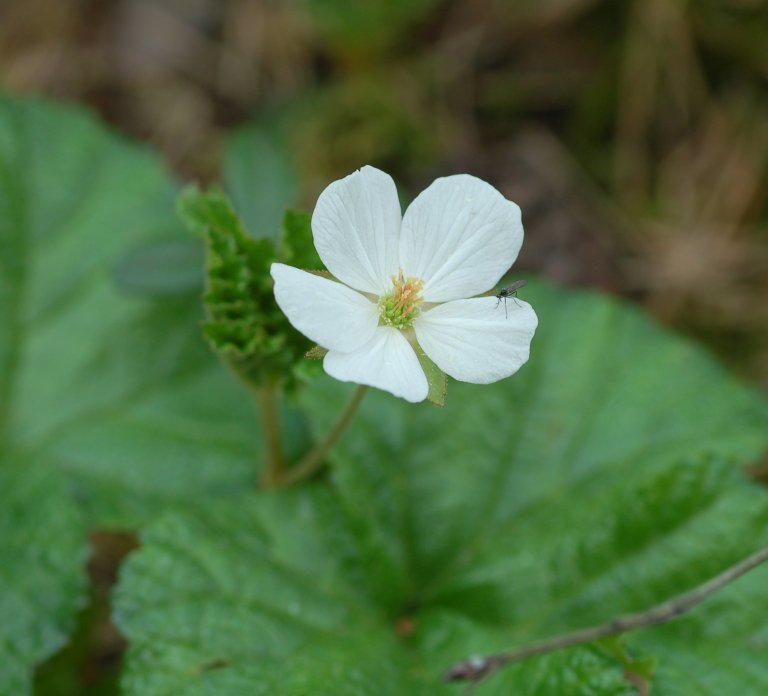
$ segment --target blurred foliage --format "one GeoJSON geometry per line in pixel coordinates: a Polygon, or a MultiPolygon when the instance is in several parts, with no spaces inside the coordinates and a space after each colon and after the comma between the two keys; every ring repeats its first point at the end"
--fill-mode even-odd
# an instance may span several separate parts
{"type": "Polygon", "coordinates": [[[359,3],[350,3],[343,0],[307,0],[306,6],[331,50],[338,51],[341,58],[351,62],[375,58],[379,54],[401,47],[413,29],[429,18],[430,12],[439,5],[440,0],[370,0],[359,3]]]}
{"type": "Polygon", "coordinates": [[[291,210],[285,210],[283,218],[282,233],[277,245],[277,256],[279,261],[306,270],[324,270],[324,266],[316,250],[312,239],[311,228],[311,218],[307,213],[291,210]]]}
{"type": "Polygon", "coordinates": [[[277,127],[259,123],[253,123],[237,129],[228,135],[224,148],[223,182],[244,225],[251,233],[260,237],[274,238],[278,235],[285,211],[295,200],[298,187],[297,175],[292,156],[277,127]]]}
{"type": "Polygon", "coordinates": [[[30,693],[34,666],[67,643],[74,624],[75,613],[84,604],[85,582],[83,567],[86,554],[85,525],[82,516],[57,475],[39,468],[14,466],[7,461],[0,468],[0,490],[3,494],[0,509],[0,618],[0,694],[12,696],[30,693]]]}
{"type": "Polygon", "coordinates": [[[63,475],[76,492],[89,524],[132,529],[162,506],[235,493],[255,480],[259,456],[252,453],[258,438],[250,431],[255,414],[199,335],[202,245],[187,233],[175,214],[176,186],[155,155],[114,135],[81,109],[0,97],[0,286],[0,465],[40,466],[52,477],[63,475]],[[172,276],[161,263],[174,258],[172,276]]]}
{"type": "Polygon", "coordinates": [[[319,191],[332,180],[341,178],[366,163],[373,162],[386,172],[410,174],[410,178],[423,173],[437,160],[445,134],[445,126],[434,109],[419,91],[419,84],[403,65],[396,73],[363,74],[334,84],[310,94],[286,116],[301,126],[293,129],[292,146],[298,157],[306,187],[319,191]],[[433,123],[431,129],[424,126],[433,123]]]}

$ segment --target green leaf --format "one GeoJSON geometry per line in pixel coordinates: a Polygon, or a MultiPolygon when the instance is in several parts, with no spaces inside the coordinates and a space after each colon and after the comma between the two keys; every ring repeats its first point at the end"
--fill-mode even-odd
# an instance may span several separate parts
{"type": "Polygon", "coordinates": [[[768,663],[765,658],[766,645],[768,645],[768,566],[761,566],[710,598],[694,612],[670,624],[629,637],[628,644],[653,651],[660,656],[653,694],[660,696],[686,696],[692,692],[704,696],[715,696],[721,694],[763,694],[768,688],[768,663]]]}
{"type": "Polygon", "coordinates": [[[293,372],[294,366],[301,362],[311,343],[293,328],[275,301],[270,267],[276,259],[274,245],[270,239],[248,237],[225,195],[216,189],[204,193],[190,187],[178,200],[181,214],[192,229],[205,238],[207,251],[207,281],[204,299],[207,317],[203,327],[206,338],[227,364],[247,383],[257,386],[269,381],[284,382],[293,372]]]}
{"type": "Polygon", "coordinates": [[[224,156],[224,184],[243,220],[245,229],[255,236],[275,239],[279,232],[285,209],[295,204],[298,193],[297,177],[289,150],[276,129],[261,123],[253,123],[233,131],[227,138],[224,156]]]}
{"type": "MultiPolygon", "coordinates": [[[[126,694],[263,693],[290,673],[291,689],[280,693],[341,692],[348,680],[364,673],[367,694],[450,693],[439,679],[444,670],[474,654],[491,654],[645,609],[701,583],[768,542],[768,495],[739,472],[768,445],[768,407],[763,396],[730,379],[706,354],[658,328],[629,307],[612,300],[533,284],[525,292],[541,318],[530,362],[512,379],[488,386],[454,384],[444,409],[409,404],[373,391],[331,457],[334,468],[332,486],[259,496],[245,503],[169,516],[150,530],[123,575],[117,600],[118,621],[132,644],[125,677],[126,694]],[[346,667],[329,675],[328,654],[346,667]]],[[[652,687],[662,693],[683,694],[697,668],[719,686],[710,693],[763,694],[768,688],[768,672],[756,654],[768,634],[764,569],[758,569],[753,593],[724,603],[714,622],[706,604],[675,624],[629,636],[626,656],[611,656],[598,646],[584,646],[516,663],[478,684],[477,695],[634,694],[623,673],[637,659],[638,674],[649,678],[654,655],[659,660],[652,687]]],[[[347,395],[349,387],[324,378],[306,393],[305,404],[317,433],[326,431],[347,395]]]]}
{"type": "Polygon", "coordinates": [[[447,376],[440,369],[424,352],[418,344],[415,349],[418,360],[427,378],[428,386],[428,392],[427,399],[434,404],[443,407],[445,403],[447,392],[447,376]]]}
{"type": "MultiPolygon", "coordinates": [[[[707,453],[745,463],[756,460],[768,443],[768,405],[762,395],[729,378],[720,366],[692,345],[659,329],[632,308],[604,297],[563,291],[530,282],[525,293],[541,319],[529,361],[513,378],[488,386],[453,382],[445,410],[437,411],[424,404],[408,408],[383,393],[371,392],[354,427],[335,451],[338,481],[351,500],[360,500],[372,515],[371,501],[383,497],[381,514],[391,515],[388,486],[378,495],[383,469],[398,478],[407,504],[407,491],[429,491],[429,503],[413,509],[417,545],[412,552],[432,576],[438,568],[448,572],[465,557],[468,544],[473,558],[500,532],[521,523],[521,516],[557,510],[560,522],[567,526],[566,515],[583,510],[586,494],[603,500],[613,497],[638,476],[665,471],[698,454],[707,453]],[[440,519],[439,528],[426,532],[435,518],[440,519]]],[[[328,379],[328,387],[307,394],[307,411],[315,418],[317,433],[327,430],[349,389],[328,379]]],[[[384,516],[379,523],[387,527],[395,521],[384,516]]]]}
{"type": "Polygon", "coordinates": [[[597,641],[598,646],[603,650],[620,661],[625,670],[645,680],[651,681],[658,666],[658,659],[652,656],[646,656],[638,657],[631,654],[626,645],[626,634],[616,634],[597,641]]]}
{"type": "Polygon", "coordinates": [[[201,267],[195,281],[190,272],[189,238],[175,216],[176,187],[156,157],[114,135],[81,110],[40,101],[0,98],[0,311],[0,468],[11,462],[24,462],[66,472],[93,519],[102,524],[128,526],[156,513],[163,504],[234,494],[253,484],[256,474],[252,409],[199,336],[201,267]]]}
{"type": "Polygon", "coordinates": [[[202,280],[200,271],[204,263],[204,250],[199,241],[186,239],[171,239],[173,240],[152,241],[125,254],[116,262],[114,274],[116,282],[120,288],[132,293],[144,293],[152,295],[165,294],[182,294],[202,290],[202,280]]]}
{"type": "MultiPolygon", "coordinates": [[[[386,566],[366,564],[377,559],[360,555],[359,532],[331,495],[321,489],[257,497],[236,507],[217,505],[205,510],[166,517],[146,531],[141,551],[133,555],[124,568],[116,598],[116,620],[132,644],[123,685],[125,693],[149,696],[171,692],[189,696],[211,692],[235,694],[371,694],[432,694],[438,686],[438,674],[424,665],[413,641],[406,635],[398,635],[399,615],[373,603],[359,580],[372,572],[388,573],[386,566]]],[[[591,649],[575,649],[561,655],[539,659],[519,678],[531,687],[530,694],[571,694],[630,695],[619,668],[591,649]]],[[[473,637],[472,628],[463,637],[473,637]]]]}
{"type": "Polygon", "coordinates": [[[311,229],[311,216],[304,212],[288,210],[284,214],[279,250],[280,260],[284,263],[306,270],[323,270],[324,266],[314,246],[314,241],[311,229]]]}
{"type": "Polygon", "coordinates": [[[37,468],[22,468],[7,466],[0,469],[0,490],[3,494],[0,509],[0,694],[18,696],[31,693],[33,667],[59,649],[74,626],[76,613],[85,600],[85,580],[84,565],[87,551],[84,539],[85,527],[65,489],[53,474],[37,468]]]}
{"type": "Polygon", "coordinates": [[[343,694],[367,696],[382,693],[422,694],[417,676],[408,674],[407,652],[379,612],[344,572],[339,560],[356,549],[334,500],[325,491],[310,491],[263,496],[237,506],[217,506],[186,515],[165,517],[145,532],[142,551],[133,555],[124,567],[116,598],[116,619],[122,632],[131,640],[128,671],[123,681],[124,693],[146,696],[171,692],[185,696],[204,693],[297,695],[302,694],[343,694]]]}

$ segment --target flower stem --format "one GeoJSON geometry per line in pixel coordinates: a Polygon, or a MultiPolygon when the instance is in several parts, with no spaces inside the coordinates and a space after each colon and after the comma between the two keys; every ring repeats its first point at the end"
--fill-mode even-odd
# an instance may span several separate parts
{"type": "Polygon", "coordinates": [[[495,655],[472,657],[451,667],[444,675],[444,681],[461,681],[478,682],[505,666],[523,659],[637,629],[666,622],[686,612],[715,592],[764,562],[768,560],[768,546],[756,552],[691,590],[643,612],[616,617],[607,623],[555,637],[495,655]]]}
{"type": "Polygon", "coordinates": [[[285,486],[294,484],[309,477],[322,467],[326,454],[334,445],[351,421],[363,397],[368,389],[366,385],[358,385],[343,410],[334,426],[324,439],[299,462],[296,466],[285,473],[276,484],[285,486]]]}
{"type": "Polygon", "coordinates": [[[278,383],[273,381],[265,384],[255,391],[260,409],[262,428],[265,444],[265,464],[261,477],[261,485],[267,489],[278,485],[283,475],[284,465],[278,407],[278,383]]]}

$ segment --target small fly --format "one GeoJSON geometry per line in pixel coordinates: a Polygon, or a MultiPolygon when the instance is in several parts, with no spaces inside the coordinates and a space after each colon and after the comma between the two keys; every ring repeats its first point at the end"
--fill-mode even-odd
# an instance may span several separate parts
{"type": "Polygon", "coordinates": [[[495,295],[497,302],[496,308],[498,308],[500,302],[504,299],[505,313],[505,318],[508,318],[506,300],[511,297],[516,297],[517,291],[527,284],[527,280],[517,280],[510,284],[510,285],[500,289],[499,293],[495,295]]]}

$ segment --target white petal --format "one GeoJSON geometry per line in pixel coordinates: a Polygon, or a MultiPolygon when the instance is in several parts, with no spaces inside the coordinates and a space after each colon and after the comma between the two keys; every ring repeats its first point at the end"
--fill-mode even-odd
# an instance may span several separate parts
{"type": "Polygon", "coordinates": [[[529,304],[516,298],[507,298],[506,307],[494,297],[483,297],[449,302],[425,312],[417,318],[414,327],[418,341],[424,351],[444,372],[458,380],[481,384],[491,383],[509,376],[514,373],[528,360],[531,341],[538,323],[537,315],[529,304]]]}
{"type": "Polygon", "coordinates": [[[428,391],[427,379],[409,342],[397,328],[381,326],[377,328],[375,334],[368,343],[352,352],[344,353],[332,350],[324,357],[324,369],[328,374],[337,379],[372,386],[389,392],[410,402],[421,402],[427,397],[428,391]]]}
{"type": "Polygon", "coordinates": [[[487,291],[495,285],[516,259],[523,240],[523,232],[520,209],[515,203],[507,200],[491,185],[475,177],[464,174],[437,179],[410,204],[403,218],[400,242],[400,261],[406,276],[416,276],[426,282],[422,294],[426,301],[440,302],[473,296],[487,291]]]}
{"type": "Polygon", "coordinates": [[[351,351],[366,343],[372,336],[378,324],[379,315],[377,305],[359,293],[340,283],[279,263],[272,263],[271,274],[275,282],[274,289],[276,302],[294,327],[313,341],[330,350],[351,351]]]}
{"type": "Polygon", "coordinates": [[[384,294],[391,285],[390,276],[399,272],[398,245],[401,221],[401,210],[395,185],[390,176],[370,166],[366,166],[343,179],[332,183],[320,194],[312,218],[312,227],[315,245],[321,259],[331,273],[345,283],[354,288],[379,295],[384,294]]]}

